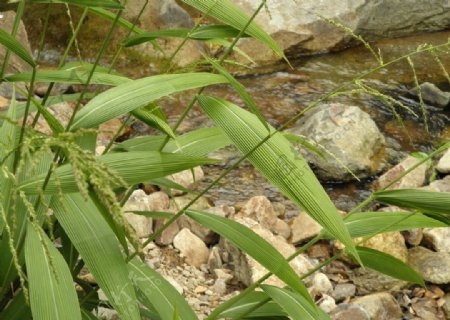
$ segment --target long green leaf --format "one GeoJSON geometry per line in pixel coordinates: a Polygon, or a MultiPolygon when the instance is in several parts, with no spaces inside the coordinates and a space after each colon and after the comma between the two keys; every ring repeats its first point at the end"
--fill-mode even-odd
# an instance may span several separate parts
{"type": "Polygon", "coordinates": [[[398,279],[418,284],[425,287],[424,281],[418,272],[417,272],[409,266],[400,260],[388,254],[372,249],[358,246],[357,249],[361,259],[366,266],[377,271],[398,279]]]}
{"type": "Polygon", "coordinates": [[[167,122],[152,111],[144,107],[140,108],[139,108],[132,111],[133,116],[140,120],[151,127],[155,128],[161,131],[170,137],[174,139],[175,139],[175,135],[171,128],[167,122]]]}
{"type": "Polygon", "coordinates": [[[18,41],[11,35],[2,29],[0,29],[0,43],[27,63],[31,66],[35,68],[36,64],[32,57],[19,41],[18,41]]]}
{"type": "Polygon", "coordinates": [[[202,225],[214,231],[231,242],[240,249],[249,255],[292,288],[298,292],[312,305],[314,304],[305,286],[298,276],[285,259],[273,246],[250,229],[235,221],[212,214],[191,210],[187,210],[186,215],[202,225]]]}
{"type": "MultiPolygon", "coordinates": [[[[69,70],[49,70],[47,71],[41,70],[36,73],[35,81],[38,82],[73,83],[74,84],[84,84],[88,81],[89,71],[82,71],[75,69],[69,70]]],[[[89,84],[100,84],[114,86],[116,86],[133,81],[128,78],[122,76],[100,72],[94,72],[89,84]]],[[[30,82],[32,74],[28,72],[14,74],[6,77],[5,80],[9,82],[22,82],[20,81],[30,82]]]]}
{"type": "Polygon", "coordinates": [[[109,301],[123,319],[137,320],[140,319],[134,288],[128,277],[128,271],[124,258],[119,249],[119,245],[116,237],[94,204],[90,199],[84,200],[80,193],[65,195],[63,199],[54,198],[51,204],[57,219],[80,254],[89,270],[92,274],[108,298],[109,301]]]}
{"type": "Polygon", "coordinates": [[[67,319],[74,320],[81,319],[81,314],[75,289],[70,271],[63,257],[48,238],[43,232],[38,233],[29,221],[27,229],[27,233],[25,247],[25,256],[30,294],[30,300],[33,319],[39,320],[56,319],[67,319]]]}
{"type": "MultiPolygon", "coordinates": [[[[210,153],[222,148],[232,143],[222,129],[218,128],[202,128],[177,137],[175,141],[171,140],[164,149],[165,152],[174,152],[186,154],[193,156],[205,156],[210,153]]],[[[159,150],[164,143],[165,137],[161,136],[148,136],[144,137],[139,137],[127,140],[117,145],[116,149],[124,149],[130,151],[144,151],[159,150]]]]}
{"type": "Polygon", "coordinates": [[[205,86],[227,82],[226,78],[220,75],[205,73],[187,73],[185,74],[174,74],[153,76],[125,83],[100,94],[89,102],[76,116],[73,124],[72,129],[94,127],[106,121],[127,113],[161,98],[178,92],[205,86]]]}
{"type": "Polygon", "coordinates": [[[423,214],[416,212],[417,213],[405,212],[364,212],[362,213],[357,213],[350,216],[345,220],[345,224],[351,234],[352,238],[373,235],[382,232],[388,232],[409,230],[417,228],[428,228],[447,227],[448,225],[441,221],[429,217],[423,214]]]}
{"type": "Polygon", "coordinates": [[[412,208],[425,212],[445,214],[450,214],[450,193],[444,192],[436,192],[427,190],[407,189],[399,189],[395,190],[391,190],[376,192],[373,195],[375,200],[385,203],[401,207],[412,208]]]}
{"type": "Polygon", "coordinates": [[[296,320],[308,320],[331,319],[322,311],[318,312],[316,308],[312,308],[309,302],[304,299],[304,297],[295,292],[286,289],[268,285],[262,285],[261,287],[268,296],[269,296],[284,309],[291,319],[296,320]]]}
{"type": "MultiPolygon", "coordinates": [[[[250,19],[242,10],[230,0],[182,0],[187,4],[208,15],[238,30],[243,30],[250,19]]],[[[275,52],[279,56],[284,59],[286,58],[283,52],[272,38],[254,22],[251,22],[245,31],[249,35],[265,44],[275,52]]]]}
{"type": "Polygon", "coordinates": [[[115,0],[61,0],[32,0],[32,2],[39,3],[47,3],[51,4],[56,3],[65,3],[82,6],[85,7],[100,7],[114,9],[123,9],[123,7],[119,1],[115,0]]]}
{"type": "Polygon", "coordinates": [[[292,201],[304,209],[313,218],[335,237],[345,244],[350,253],[357,257],[357,252],[346,227],[336,208],[305,160],[295,150],[285,137],[270,126],[270,131],[273,135],[263,143],[263,139],[267,138],[268,134],[267,130],[254,115],[231,103],[221,99],[211,97],[201,96],[199,101],[203,109],[216,124],[223,129],[236,146],[243,154],[247,154],[259,145],[259,147],[248,156],[248,160],[292,201]]]}
{"type": "Polygon", "coordinates": [[[239,34],[239,30],[227,25],[209,25],[205,26],[201,26],[194,30],[186,28],[178,29],[173,29],[142,33],[127,39],[123,45],[127,47],[137,45],[148,41],[153,40],[160,38],[168,38],[172,37],[193,39],[198,40],[206,40],[218,38],[234,38],[239,34]]]}
{"type": "Polygon", "coordinates": [[[141,292],[152,304],[162,320],[172,320],[175,312],[178,312],[180,319],[185,320],[197,319],[196,315],[186,301],[171,284],[158,273],[142,262],[137,259],[133,259],[128,264],[130,274],[129,276],[132,280],[135,286],[139,288],[141,292]]]}
{"type": "MultiPolygon", "coordinates": [[[[130,185],[165,176],[200,165],[215,162],[215,160],[193,157],[180,154],[161,153],[156,151],[151,151],[147,152],[139,152],[109,153],[99,157],[99,160],[123,178],[126,183],[130,185]]],[[[45,190],[45,194],[53,194],[58,193],[60,189],[65,193],[78,192],[77,185],[75,179],[74,173],[70,164],[66,164],[56,169],[45,190]]],[[[23,182],[19,188],[30,194],[39,192],[45,180],[46,173],[23,182]]]]}
{"type": "MultiPolygon", "coordinates": [[[[102,8],[97,8],[91,7],[90,6],[89,11],[103,18],[112,22],[112,21],[116,20],[116,13],[107,10],[102,8]]],[[[135,33],[140,34],[145,32],[145,31],[134,24],[123,18],[119,18],[117,22],[118,25],[128,30],[131,30],[135,33]]]]}
{"type": "Polygon", "coordinates": [[[5,320],[18,320],[16,319],[25,320],[31,320],[32,318],[31,311],[29,307],[26,303],[23,291],[21,291],[15,295],[4,309],[0,313],[0,319],[5,320]]]}

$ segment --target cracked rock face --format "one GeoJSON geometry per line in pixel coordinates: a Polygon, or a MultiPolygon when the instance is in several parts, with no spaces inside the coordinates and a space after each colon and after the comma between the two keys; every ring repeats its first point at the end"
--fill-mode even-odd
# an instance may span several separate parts
{"type": "MultiPolygon", "coordinates": [[[[290,0],[273,0],[268,3],[268,11],[262,10],[255,20],[278,42],[287,55],[295,57],[303,53],[314,53],[334,51],[345,47],[354,42],[353,38],[339,28],[323,20],[317,13],[321,16],[341,23],[363,37],[367,40],[412,35],[422,31],[435,31],[447,29],[450,22],[450,2],[446,0],[382,0],[378,1],[366,0],[345,0],[341,1],[325,0],[308,0],[294,2],[290,0]]],[[[253,57],[276,60],[276,56],[270,54],[269,49],[255,45],[256,41],[250,41],[251,45],[240,46],[253,57]]],[[[260,0],[236,0],[235,2],[249,14],[255,11],[260,4],[260,0]]]]}

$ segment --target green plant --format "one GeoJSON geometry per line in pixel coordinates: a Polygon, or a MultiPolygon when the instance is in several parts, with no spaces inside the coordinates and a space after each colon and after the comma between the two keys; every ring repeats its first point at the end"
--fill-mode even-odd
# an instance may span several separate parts
{"type": "MultiPolygon", "coordinates": [[[[309,319],[327,319],[327,315],[317,308],[302,281],[307,275],[298,276],[287,262],[321,239],[336,239],[345,244],[346,249],[320,265],[308,275],[345,254],[366,266],[398,278],[423,285],[421,277],[407,265],[386,254],[358,246],[377,233],[421,227],[448,227],[450,194],[413,190],[382,190],[373,194],[343,219],[303,158],[293,150],[288,139],[281,131],[319,103],[348,90],[358,90],[388,99],[364,86],[361,81],[369,74],[417,54],[447,48],[449,43],[438,46],[424,46],[405,56],[386,62],[379,58],[377,67],[330,92],[278,129],[271,127],[264,119],[246,89],[222,66],[240,38],[248,36],[262,41],[282,58],[287,59],[277,45],[253,20],[265,4],[264,0],[252,17],[248,17],[228,0],[183,0],[187,4],[225,24],[146,33],[121,17],[123,6],[116,0],[97,1],[93,9],[91,1],[76,0],[66,1],[34,0],[41,3],[63,3],[81,6],[84,10],[77,26],[72,26],[73,36],[56,71],[41,70],[33,57],[13,37],[26,3],[22,0],[18,4],[16,24],[11,35],[0,29],[0,43],[31,66],[32,72],[7,75],[8,53],[3,63],[1,75],[3,83],[29,82],[27,101],[21,105],[13,99],[0,129],[0,156],[2,173],[0,177],[0,319],[96,319],[92,311],[100,303],[97,292],[101,287],[110,305],[124,319],[195,319],[196,315],[180,294],[159,274],[141,260],[142,247],[155,239],[172,223],[184,214],[228,239],[268,269],[269,273],[237,296],[220,306],[209,316],[211,320],[219,317],[242,318],[253,314],[309,319]],[[266,241],[247,228],[231,220],[189,209],[195,202],[244,159],[248,160],[288,197],[323,226],[323,232],[286,260],[266,241]],[[216,161],[206,158],[206,154],[233,143],[244,155],[176,214],[144,212],[145,215],[168,218],[167,222],[142,244],[125,218],[121,208],[136,184],[165,177],[169,174],[216,161]],[[206,56],[204,62],[217,72],[168,73],[135,80],[113,73],[112,68],[101,68],[99,63],[115,28],[119,26],[129,31],[124,47],[164,37],[176,37],[221,43],[227,38],[234,38],[218,61],[206,56]],[[111,27],[93,64],[82,62],[67,65],[65,60],[88,11],[111,21],[111,27]],[[161,135],[136,138],[120,143],[112,140],[102,155],[95,155],[98,125],[122,115],[137,118],[160,131],[161,135]],[[61,82],[85,85],[80,94],[63,95],[57,99],[77,101],[69,123],[64,125],[46,109],[56,99],[49,96],[53,85],[61,82]],[[174,127],[170,127],[155,104],[163,97],[198,87],[198,93],[188,105],[174,127]],[[218,127],[201,129],[177,137],[176,130],[196,102],[218,127]],[[203,87],[226,83],[231,85],[244,100],[251,112],[218,98],[203,95],[203,87]],[[398,205],[416,211],[387,214],[379,212],[356,214],[372,201],[398,205]],[[46,96],[40,101],[32,98],[35,82],[50,82],[46,96]],[[286,289],[261,284],[273,273],[286,283],[286,289]],[[39,117],[43,117],[53,134],[46,135],[34,129],[39,117]],[[88,283],[79,277],[85,265],[94,276],[98,286],[88,283]],[[88,93],[88,84],[102,84],[113,87],[101,93],[88,93]],[[91,99],[82,109],[81,104],[84,99],[91,99]],[[363,236],[357,245],[351,239],[363,236]],[[37,111],[30,124],[31,111],[37,111]],[[264,290],[256,293],[257,286],[264,290]]],[[[421,160],[420,165],[447,148],[447,144],[421,160]]],[[[172,62],[178,50],[169,58],[168,71],[174,68],[172,62]]],[[[40,42],[39,53],[45,41],[45,31],[40,42]]]]}

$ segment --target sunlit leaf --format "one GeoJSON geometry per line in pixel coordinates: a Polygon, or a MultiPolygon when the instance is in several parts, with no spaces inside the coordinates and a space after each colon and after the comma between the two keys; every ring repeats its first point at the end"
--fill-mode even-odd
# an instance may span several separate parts
{"type": "Polygon", "coordinates": [[[37,66],[32,57],[29,53],[22,45],[22,44],[11,35],[4,30],[0,28],[0,44],[4,46],[9,50],[15,54],[31,66],[34,67],[37,66]]]}

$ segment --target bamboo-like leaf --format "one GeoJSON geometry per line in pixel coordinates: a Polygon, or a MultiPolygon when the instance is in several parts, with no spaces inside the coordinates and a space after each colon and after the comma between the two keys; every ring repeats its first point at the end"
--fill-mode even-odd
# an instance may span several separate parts
{"type": "Polygon", "coordinates": [[[163,177],[164,178],[151,179],[153,180],[148,181],[148,183],[162,187],[168,189],[174,189],[182,191],[188,193],[190,192],[190,190],[179,184],[174,182],[171,180],[167,178],[163,177]]]}
{"type": "Polygon", "coordinates": [[[31,66],[35,68],[36,64],[32,57],[29,53],[22,45],[19,41],[18,41],[11,35],[2,29],[0,29],[0,43],[27,63],[31,66]]]}
{"type": "Polygon", "coordinates": [[[358,246],[357,248],[359,255],[365,266],[395,278],[406,281],[411,283],[415,283],[425,287],[424,281],[418,272],[417,272],[409,266],[400,260],[388,254],[372,249],[358,246]]]}
{"type": "Polygon", "coordinates": [[[220,314],[217,318],[235,319],[239,319],[245,316],[245,318],[261,318],[272,319],[276,317],[285,317],[288,315],[281,308],[278,304],[271,300],[265,292],[255,291],[245,296],[235,304],[220,314]],[[270,300],[266,302],[266,303],[255,310],[254,309],[266,300],[270,300]]]}
{"type": "Polygon", "coordinates": [[[269,132],[269,127],[262,114],[256,105],[251,97],[246,90],[245,86],[244,86],[239,82],[224,68],[220,64],[214,60],[204,56],[211,65],[221,74],[226,77],[229,82],[245,103],[255,115],[259,118],[261,122],[266,128],[269,132]]]}
{"type": "Polygon", "coordinates": [[[188,73],[184,74],[168,74],[153,76],[132,81],[118,86],[102,93],[90,101],[83,109],[78,112],[71,130],[79,128],[89,128],[94,127],[106,121],[127,113],[161,98],[178,92],[205,86],[227,82],[226,78],[220,75],[205,73],[188,73]]]}
{"type": "MultiPolygon", "coordinates": [[[[207,15],[212,17],[238,30],[243,30],[250,19],[242,10],[230,0],[182,0],[187,4],[193,7],[207,15]]],[[[285,60],[285,56],[283,52],[272,38],[254,22],[251,22],[245,30],[246,34],[247,34],[264,43],[270,48],[279,56],[285,60]]]]}
{"type": "MultiPolygon", "coordinates": [[[[205,156],[210,153],[222,148],[232,143],[230,140],[220,128],[202,128],[177,137],[176,141],[170,140],[164,149],[165,152],[172,152],[181,153],[193,156],[205,156]]],[[[144,151],[159,150],[166,138],[162,136],[146,136],[144,137],[139,137],[127,140],[117,145],[116,149],[122,149],[130,151],[144,151]]]]}
{"type": "Polygon", "coordinates": [[[56,3],[65,3],[86,7],[100,7],[114,9],[122,9],[124,8],[119,1],[115,0],[94,0],[96,1],[88,0],[32,0],[32,2],[37,3],[47,3],[51,4],[56,3]]]}
{"type": "Polygon", "coordinates": [[[444,192],[436,192],[427,190],[409,189],[399,189],[395,190],[391,190],[375,192],[373,195],[375,200],[385,203],[401,207],[411,208],[426,212],[445,214],[450,214],[450,193],[444,192]]]}
{"type": "Polygon", "coordinates": [[[143,107],[144,108],[139,108],[132,111],[133,116],[145,123],[151,127],[155,128],[163,132],[170,137],[174,139],[175,139],[175,135],[171,128],[166,121],[165,121],[157,115],[152,112],[152,110],[149,110],[143,107]]]}
{"type": "Polygon", "coordinates": [[[199,40],[206,40],[218,38],[233,38],[237,36],[240,31],[230,26],[226,25],[208,25],[206,26],[201,26],[194,30],[186,28],[177,29],[173,29],[163,30],[151,32],[145,32],[129,38],[125,41],[124,46],[128,47],[140,44],[148,41],[153,40],[160,38],[169,38],[173,37],[180,38],[185,38],[199,40]]]}
{"type": "MultiPolygon", "coordinates": [[[[39,70],[36,74],[35,82],[73,83],[74,84],[84,84],[87,82],[90,71],[81,71],[77,69],[71,69],[67,70],[39,70]]],[[[95,71],[90,81],[90,84],[100,84],[114,86],[116,86],[133,81],[128,78],[122,76],[100,72],[95,71]]],[[[5,80],[9,82],[30,82],[32,74],[29,72],[24,72],[11,75],[5,77],[5,80]]]]}
{"type": "Polygon", "coordinates": [[[448,225],[441,221],[429,217],[423,214],[416,212],[417,213],[405,212],[365,212],[354,214],[345,219],[345,224],[349,231],[352,237],[360,237],[374,235],[381,232],[386,232],[410,230],[416,228],[429,228],[446,227],[448,225]]]}
{"type": "MultiPolygon", "coordinates": [[[[101,161],[123,178],[125,182],[131,185],[156,178],[162,177],[203,164],[216,162],[215,160],[202,158],[197,158],[179,154],[162,153],[155,151],[139,152],[109,153],[99,157],[100,162],[101,161]]],[[[56,169],[45,190],[46,194],[56,194],[59,190],[59,186],[64,193],[78,192],[76,183],[74,173],[70,164],[66,164],[56,169]]],[[[42,186],[45,179],[46,174],[39,175],[23,182],[19,188],[30,194],[38,192],[42,186]]]]}
{"type": "Polygon", "coordinates": [[[133,259],[128,263],[129,275],[134,284],[149,301],[163,320],[172,320],[174,314],[178,313],[180,319],[186,320],[197,319],[196,315],[186,301],[171,284],[158,273],[142,262],[137,259],[133,259]]]}
{"type": "Polygon", "coordinates": [[[119,249],[119,245],[116,237],[94,204],[90,199],[84,200],[80,194],[76,193],[65,195],[63,199],[53,198],[51,205],[57,219],[80,254],[89,270],[92,274],[108,298],[109,301],[123,319],[137,320],[140,319],[138,307],[133,286],[128,277],[128,271],[124,258],[119,249]]]}
{"type": "Polygon", "coordinates": [[[191,210],[187,210],[186,215],[202,225],[212,230],[228,240],[240,249],[252,257],[259,263],[299,293],[315,308],[315,306],[305,286],[298,276],[285,259],[273,246],[250,229],[235,221],[212,214],[191,210]]]}
{"type": "MultiPolygon", "coordinates": [[[[221,38],[213,38],[215,39],[210,39],[206,41],[214,45],[218,45],[227,48],[231,46],[232,42],[226,40],[221,38]]],[[[256,62],[246,53],[237,47],[235,46],[234,45],[233,49],[236,53],[240,55],[246,59],[252,64],[256,64],[256,62]]]]}
{"type": "Polygon", "coordinates": [[[30,294],[30,300],[33,319],[39,320],[56,319],[68,319],[72,320],[81,319],[81,315],[77,296],[70,271],[63,257],[48,238],[43,232],[38,233],[34,228],[30,222],[28,222],[27,233],[25,245],[25,256],[30,294]]]}
{"type": "Polygon", "coordinates": [[[357,257],[357,252],[346,227],[336,208],[308,165],[306,161],[296,152],[284,136],[270,127],[270,131],[273,135],[264,142],[268,135],[267,130],[255,116],[233,104],[224,100],[212,97],[200,96],[199,101],[202,107],[208,115],[217,125],[221,127],[243,154],[247,154],[259,145],[248,157],[249,161],[291,200],[302,208],[331,234],[345,244],[350,253],[357,257]]]}
{"type": "Polygon", "coordinates": [[[284,309],[291,319],[296,320],[315,320],[330,319],[324,312],[319,309],[319,312],[316,308],[312,308],[309,302],[304,299],[304,297],[295,292],[290,291],[290,290],[269,285],[262,285],[261,287],[268,296],[269,296],[284,309]]]}
{"type": "Polygon", "coordinates": [[[131,213],[147,217],[157,219],[169,219],[173,217],[174,215],[174,214],[169,212],[155,211],[126,211],[131,213]]]}

